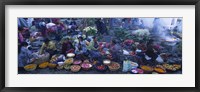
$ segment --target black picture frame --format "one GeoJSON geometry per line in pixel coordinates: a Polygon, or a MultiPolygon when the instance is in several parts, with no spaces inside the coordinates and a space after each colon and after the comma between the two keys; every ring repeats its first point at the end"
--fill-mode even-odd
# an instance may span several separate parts
{"type": "Polygon", "coordinates": [[[39,92],[46,92],[51,91],[56,92],[60,91],[61,92],[79,92],[85,92],[83,91],[92,92],[94,91],[99,92],[103,91],[107,92],[114,91],[118,92],[122,91],[131,92],[159,92],[171,92],[169,91],[176,92],[199,92],[200,84],[199,85],[200,73],[200,65],[198,56],[200,51],[199,46],[200,32],[200,4],[200,0],[1,0],[0,3],[0,38],[0,54],[1,52],[0,59],[0,90],[3,92],[20,92],[24,91],[24,92],[28,91],[39,92]],[[184,87],[186,88],[180,87],[130,87],[117,87],[111,88],[107,87],[103,88],[101,87],[95,88],[97,87],[89,88],[88,87],[82,88],[71,88],[67,87],[63,88],[59,87],[20,87],[21,88],[15,87],[5,87],[5,39],[5,6],[7,5],[195,5],[195,50],[195,87],[184,87]]]}

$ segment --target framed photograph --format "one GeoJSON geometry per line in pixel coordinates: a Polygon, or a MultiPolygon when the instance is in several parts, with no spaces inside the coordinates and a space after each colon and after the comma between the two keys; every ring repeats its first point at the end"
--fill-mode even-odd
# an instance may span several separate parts
{"type": "Polygon", "coordinates": [[[198,56],[199,50],[199,33],[200,29],[199,25],[200,19],[200,4],[199,0],[165,0],[161,1],[157,0],[124,1],[118,0],[83,0],[47,0],[34,1],[16,0],[6,0],[1,2],[1,16],[0,20],[1,36],[0,45],[1,43],[1,69],[1,90],[5,92],[15,91],[84,91],[131,91],[185,91],[190,92],[199,91],[199,60],[198,56]]]}

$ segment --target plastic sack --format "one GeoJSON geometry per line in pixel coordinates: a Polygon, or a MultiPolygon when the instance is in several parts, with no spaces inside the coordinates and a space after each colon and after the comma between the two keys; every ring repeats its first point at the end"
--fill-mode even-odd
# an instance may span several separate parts
{"type": "Polygon", "coordinates": [[[131,61],[127,60],[124,60],[123,63],[123,70],[121,71],[125,72],[129,72],[127,71],[131,70],[131,61]]]}
{"type": "Polygon", "coordinates": [[[49,61],[50,54],[48,53],[47,53],[40,55],[38,53],[34,53],[33,59],[34,57],[35,59],[36,60],[32,63],[36,64],[40,64],[44,62],[49,61]]]}
{"type": "Polygon", "coordinates": [[[162,63],[164,62],[160,55],[158,55],[158,57],[156,59],[157,62],[162,63]]]}

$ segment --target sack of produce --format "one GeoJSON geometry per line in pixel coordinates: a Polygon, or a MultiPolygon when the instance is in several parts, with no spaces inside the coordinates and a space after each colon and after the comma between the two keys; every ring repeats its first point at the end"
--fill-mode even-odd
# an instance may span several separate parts
{"type": "Polygon", "coordinates": [[[132,67],[131,62],[130,60],[124,60],[123,63],[123,70],[121,71],[126,72],[130,71],[132,67]]]}
{"type": "Polygon", "coordinates": [[[158,55],[158,57],[156,59],[157,62],[162,63],[165,61],[160,57],[162,56],[158,55]]]}

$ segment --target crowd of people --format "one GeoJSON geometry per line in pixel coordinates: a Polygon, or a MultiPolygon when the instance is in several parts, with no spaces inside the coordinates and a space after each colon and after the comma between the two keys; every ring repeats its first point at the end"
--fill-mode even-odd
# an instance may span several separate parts
{"type": "MultiPolygon", "coordinates": [[[[124,28],[125,29],[130,30],[143,29],[148,27],[144,24],[143,20],[139,20],[139,18],[124,18],[120,21],[116,18],[59,18],[18,18],[18,48],[19,46],[18,53],[19,53],[18,58],[18,67],[21,68],[30,63],[34,63],[35,59],[33,53],[37,52],[40,56],[45,53],[49,53],[49,60],[53,55],[60,54],[66,55],[68,53],[75,53],[75,59],[86,60],[84,59],[96,60],[102,63],[103,59],[109,59],[120,63],[122,62],[122,54],[127,54],[123,50],[125,49],[129,51],[128,53],[131,57],[131,58],[139,63],[147,63],[144,61],[149,61],[154,63],[161,53],[159,52],[163,47],[158,45],[152,38],[146,42],[142,41],[136,42],[132,39],[126,39],[125,38],[123,42],[119,42],[117,38],[111,39],[110,42],[102,42],[99,36],[107,36],[111,35],[110,32],[115,26],[124,28]],[[86,35],[88,34],[82,30],[88,26],[93,26],[97,29],[97,33],[94,35],[86,35]],[[33,43],[38,42],[36,46],[34,47],[33,43]]],[[[159,27],[154,27],[155,29],[159,27]]],[[[126,57],[123,59],[127,59],[126,57]]]]}

